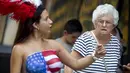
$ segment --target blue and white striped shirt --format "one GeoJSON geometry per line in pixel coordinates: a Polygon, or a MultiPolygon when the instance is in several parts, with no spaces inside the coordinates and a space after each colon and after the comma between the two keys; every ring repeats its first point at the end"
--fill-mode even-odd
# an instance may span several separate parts
{"type": "MultiPolygon", "coordinates": [[[[104,47],[106,50],[106,54],[104,58],[105,60],[106,66],[108,70],[109,73],[116,73],[118,68],[119,61],[121,57],[120,50],[121,50],[120,47],[120,43],[118,39],[116,38],[118,37],[112,36],[111,35],[111,39],[106,45],[105,43],[104,47]]],[[[92,55],[91,54],[95,49],[97,47],[97,43],[96,39],[92,36],[92,33],[88,31],[88,32],[83,33],[76,41],[72,49],[78,52],[84,57],[88,55],[92,55]]],[[[105,65],[104,62],[103,58],[101,58],[97,60],[88,67],[84,69],[80,70],[72,71],[75,73],[106,73],[105,65]]]]}

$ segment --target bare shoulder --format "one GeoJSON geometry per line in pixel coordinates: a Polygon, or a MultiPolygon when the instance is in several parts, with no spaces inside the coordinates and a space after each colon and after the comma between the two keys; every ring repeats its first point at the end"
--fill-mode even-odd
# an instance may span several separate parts
{"type": "Polygon", "coordinates": [[[50,44],[52,44],[54,48],[57,48],[59,50],[63,48],[63,46],[58,42],[55,40],[51,39],[49,40],[50,44]]]}
{"type": "Polygon", "coordinates": [[[56,40],[50,39],[49,42],[57,47],[61,47],[62,45],[58,42],[56,40]]]}
{"type": "Polygon", "coordinates": [[[14,45],[12,49],[12,53],[17,55],[18,53],[19,55],[22,54],[24,51],[22,47],[24,46],[21,44],[16,44],[18,45],[14,45]]]}

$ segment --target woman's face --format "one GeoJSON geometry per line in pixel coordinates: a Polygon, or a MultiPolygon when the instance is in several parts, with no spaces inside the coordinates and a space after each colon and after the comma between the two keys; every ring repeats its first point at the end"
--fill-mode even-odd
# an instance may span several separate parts
{"type": "Polygon", "coordinates": [[[44,34],[47,35],[51,32],[51,27],[52,25],[51,24],[53,23],[51,19],[50,20],[49,15],[47,11],[45,10],[44,10],[41,15],[41,18],[38,25],[39,31],[44,34]]]}
{"type": "Polygon", "coordinates": [[[96,32],[100,32],[102,34],[110,34],[114,27],[115,27],[114,24],[114,20],[112,15],[106,15],[102,16],[98,18],[97,19],[95,22],[94,26],[96,31],[96,32]]]}

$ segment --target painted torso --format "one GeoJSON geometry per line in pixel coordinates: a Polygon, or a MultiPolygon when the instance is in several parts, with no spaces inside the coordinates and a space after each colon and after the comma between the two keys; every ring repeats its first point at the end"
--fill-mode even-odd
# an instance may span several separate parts
{"type": "Polygon", "coordinates": [[[29,73],[55,73],[59,72],[59,71],[62,67],[63,65],[58,57],[57,58],[56,51],[52,50],[45,50],[47,51],[36,52],[28,56],[26,60],[26,72],[29,73]]]}

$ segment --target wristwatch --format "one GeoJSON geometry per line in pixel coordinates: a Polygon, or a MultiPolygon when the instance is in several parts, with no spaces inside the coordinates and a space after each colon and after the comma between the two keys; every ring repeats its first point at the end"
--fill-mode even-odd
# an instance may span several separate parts
{"type": "Polygon", "coordinates": [[[95,51],[92,53],[92,58],[95,60],[97,60],[100,59],[95,56],[95,51]]]}

